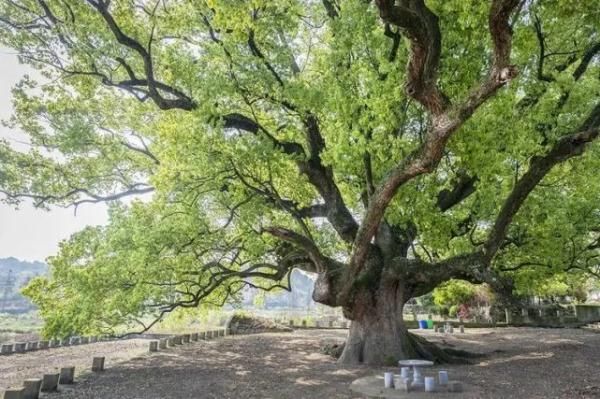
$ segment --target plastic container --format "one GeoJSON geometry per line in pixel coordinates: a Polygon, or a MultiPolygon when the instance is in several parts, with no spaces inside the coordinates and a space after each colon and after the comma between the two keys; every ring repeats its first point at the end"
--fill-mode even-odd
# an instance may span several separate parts
{"type": "Polygon", "coordinates": [[[419,328],[422,329],[426,329],[428,328],[428,324],[426,320],[419,320],[419,328]]]}
{"type": "Polygon", "coordinates": [[[427,327],[428,329],[432,329],[433,327],[433,321],[432,319],[428,319],[427,322],[427,327]]]}

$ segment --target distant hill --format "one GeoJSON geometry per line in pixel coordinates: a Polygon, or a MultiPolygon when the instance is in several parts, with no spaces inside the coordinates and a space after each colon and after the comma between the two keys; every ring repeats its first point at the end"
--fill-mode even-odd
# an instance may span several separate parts
{"type": "Polygon", "coordinates": [[[22,296],[19,291],[31,278],[41,275],[45,275],[48,271],[48,267],[45,263],[36,261],[32,262],[22,261],[13,257],[7,258],[0,258],[0,312],[20,313],[29,311],[33,306],[28,299],[22,296]]]}

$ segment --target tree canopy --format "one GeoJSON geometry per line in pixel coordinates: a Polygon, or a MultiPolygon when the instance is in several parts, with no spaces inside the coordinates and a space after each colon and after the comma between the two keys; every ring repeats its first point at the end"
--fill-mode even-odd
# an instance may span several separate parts
{"type": "Polygon", "coordinates": [[[7,124],[28,134],[31,151],[17,151],[6,142],[0,143],[0,187],[10,205],[31,199],[36,206],[80,206],[88,203],[111,202],[110,225],[84,229],[62,245],[59,254],[51,259],[52,278],[35,280],[26,291],[41,307],[48,335],[142,323],[149,314],[159,316],[176,308],[223,303],[247,286],[269,290],[284,287],[293,267],[318,274],[314,300],[342,308],[359,325],[364,288],[376,297],[390,284],[403,283],[396,296],[403,302],[455,277],[509,291],[529,278],[566,272],[597,273],[600,244],[600,147],[594,143],[600,124],[600,20],[595,2],[494,0],[485,1],[433,0],[255,0],[249,1],[3,0],[0,4],[0,43],[17,51],[21,61],[40,71],[14,88],[15,115],[7,124]],[[141,200],[117,201],[150,193],[141,200]]]}

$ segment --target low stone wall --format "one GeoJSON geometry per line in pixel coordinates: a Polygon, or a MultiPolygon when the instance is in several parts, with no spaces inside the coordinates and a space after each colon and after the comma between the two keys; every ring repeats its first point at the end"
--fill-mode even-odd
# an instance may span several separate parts
{"type": "Polygon", "coordinates": [[[250,334],[266,332],[289,332],[293,331],[291,328],[262,317],[234,314],[228,321],[226,325],[227,329],[234,335],[245,334],[250,334]]]}

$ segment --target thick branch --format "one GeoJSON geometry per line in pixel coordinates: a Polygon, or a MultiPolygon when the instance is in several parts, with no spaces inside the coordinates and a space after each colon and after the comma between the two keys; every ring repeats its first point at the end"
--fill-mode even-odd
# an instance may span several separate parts
{"type": "MultiPolygon", "coordinates": [[[[518,180],[510,194],[505,201],[497,217],[491,232],[485,246],[485,253],[488,263],[500,248],[512,220],[525,201],[528,196],[539,183],[552,169],[556,165],[576,156],[580,155],[585,151],[586,145],[596,139],[599,134],[597,120],[595,129],[589,126],[590,129],[561,138],[545,156],[533,158],[530,164],[529,170],[518,180]]],[[[600,115],[600,107],[597,107],[599,111],[600,115]]]]}

